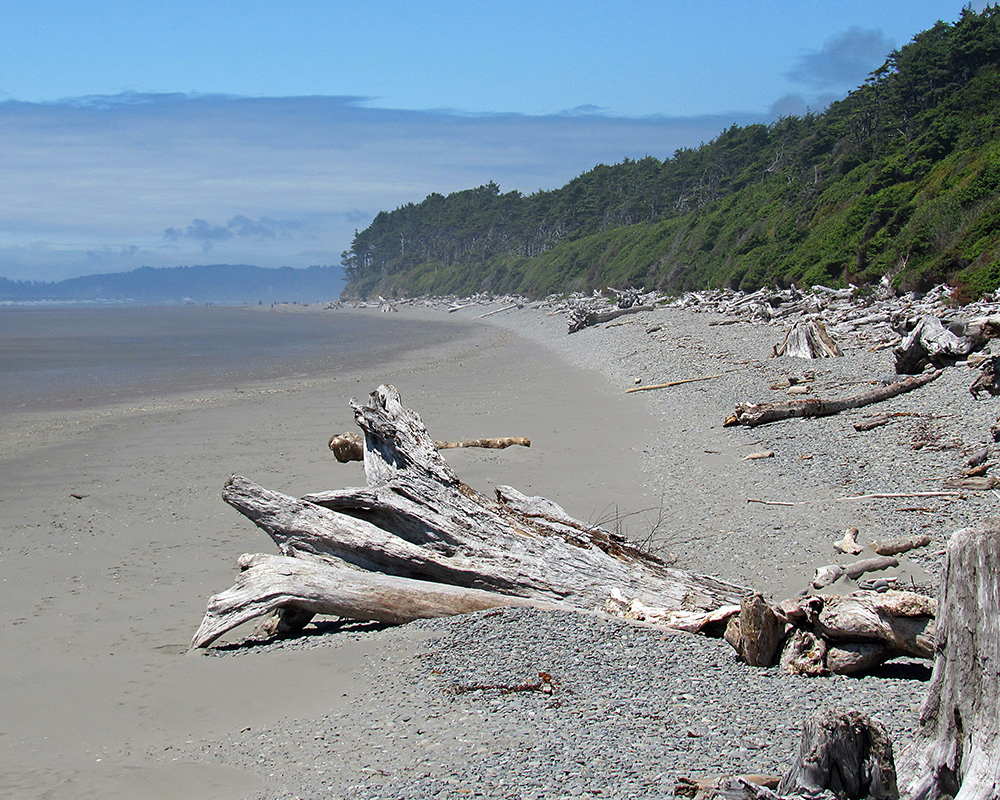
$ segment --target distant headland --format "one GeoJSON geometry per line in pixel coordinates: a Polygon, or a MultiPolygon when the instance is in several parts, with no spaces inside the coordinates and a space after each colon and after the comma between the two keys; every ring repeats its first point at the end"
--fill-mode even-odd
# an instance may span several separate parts
{"type": "Polygon", "coordinates": [[[231,304],[289,302],[309,303],[337,299],[346,283],[341,266],[326,266],[266,268],[249,265],[216,264],[162,268],[143,267],[127,272],[88,275],[55,282],[17,281],[0,277],[0,302],[77,302],[94,301],[156,304],[209,303],[231,304]]]}

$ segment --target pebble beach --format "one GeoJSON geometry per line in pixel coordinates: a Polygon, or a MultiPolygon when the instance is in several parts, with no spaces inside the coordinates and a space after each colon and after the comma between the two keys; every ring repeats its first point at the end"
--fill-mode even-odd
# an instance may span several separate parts
{"type": "MultiPolygon", "coordinates": [[[[959,363],[929,385],[878,405],[892,422],[864,433],[853,428],[873,407],[750,428],[722,425],[737,403],[782,399],[790,377],[807,383],[816,397],[851,395],[892,370],[891,349],[877,349],[863,331],[841,341],[842,359],[768,358],[784,332],[781,324],[718,324],[718,315],[665,306],[567,336],[565,316],[532,304],[479,318],[500,306],[486,304],[448,314],[440,308],[404,307],[395,316],[442,320],[455,327],[455,340],[366,371],[261,384],[241,393],[172,397],[139,412],[108,411],[57,429],[39,419],[31,446],[7,440],[6,462],[22,467],[0,504],[6,531],[3,560],[43,575],[52,561],[18,549],[9,532],[26,531],[33,512],[94,540],[113,534],[135,554],[106,566],[96,544],[91,555],[101,579],[73,581],[72,553],[49,541],[67,575],[36,613],[53,628],[44,643],[14,627],[21,660],[79,661],[73,695],[98,692],[89,702],[120,729],[94,748],[72,750],[82,724],[50,732],[74,757],[47,762],[40,714],[59,716],[43,678],[29,676],[8,656],[5,667],[36,705],[11,703],[14,722],[39,727],[34,738],[3,730],[0,786],[21,797],[465,798],[664,797],[678,778],[737,772],[782,774],[793,756],[801,723],[812,710],[830,705],[862,709],[886,724],[898,750],[915,724],[930,670],[924,662],[896,661],[863,678],[805,678],[741,664],[723,640],[633,626],[623,621],[525,609],[494,611],[391,628],[322,620],[301,639],[259,643],[238,632],[207,652],[185,652],[208,595],[230,585],[239,553],[272,550],[267,538],[216,499],[227,472],[238,471],[275,489],[296,495],[363,482],[358,466],[338,465],[323,451],[327,436],[353,426],[345,399],[393,382],[436,439],[528,434],[532,448],[447,454],[458,475],[482,492],[501,482],[560,503],[573,515],[620,531],[680,568],[721,576],[778,600],[804,589],[817,567],[844,560],[831,544],[855,526],[860,544],[927,533],[932,545],[901,557],[896,584],[933,592],[949,534],[995,513],[995,492],[943,492],[943,483],[991,439],[997,404],[967,391],[979,371],[959,363]],[[106,504],[96,509],[64,496],[71,485],[106,504]],[[625,394],[630,387],[696,379],[663,389],[625,394]],[[106,671],[125,668],[119,687],[101,686],[106,671]],[[55,488],[64,494],[54,503],[24,499],[55,488]],[[119,478],[113,494],[96,491],[113,471],[119,478]],[[80,460],[98,444],[116,457],[80,460]],[[546,690],[527,689],[543,672],[546,690]],[[149,558],[169,569],[135,566],[149,558]],[[139,599],[152,582],[154,603],[139,599]],[[145,776],[139,795],[129,777],[145,776]]],[[[308,309],[296,313],[378,313],[308,309]]]]}

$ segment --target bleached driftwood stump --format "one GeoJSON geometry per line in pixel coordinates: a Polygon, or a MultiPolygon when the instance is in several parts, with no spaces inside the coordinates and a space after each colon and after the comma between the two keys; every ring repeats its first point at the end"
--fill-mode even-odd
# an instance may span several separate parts
{"type": "Polygon", "coordinates": [[[981,527],[958,530],[950,540],[940,598],[935,663],[917,734],[900,761],[900,774],[908,790],[906,796],[915,800],[985,800],[1000,797],[1000,716],[996,710],[1000,688],[1000,521],[994,520],[981,527]]]}
{"type": "Polygon", "coordinates": [[[349,618],[393,622],[453,614],[500,605],[544,605],[589,610],[601,608],[612,592],[669,610],[685,620],[738,604],[748,590],[712,577],[670,568],[652,555],[630,546],[620,535],[575,520],[556,504],[501,485],[492,499],[465,485],[441,456],[416,412],[404,407],[394,387],[382,385],[363,406],[352,400],[356,420],[363,432],[366,487],[320,492],[298,499],[267,489],[236,475],[224,487],[223,499],[269,533],[282,556],[243,555],[236,586],[210,599],[208,611],[191,644],[203,648],[237,624],[279,610],[291,628],[304,626],[315,612],[349,618]]]}

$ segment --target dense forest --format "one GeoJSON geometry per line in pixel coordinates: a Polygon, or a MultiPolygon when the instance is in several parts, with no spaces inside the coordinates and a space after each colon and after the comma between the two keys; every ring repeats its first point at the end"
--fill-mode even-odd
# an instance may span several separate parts
{"type": "Polygon", "coordinates": [[[502,190],[494,183],[444,196],[436,193],[390,212],[381,212],[343,254],[348,296],[512,292],[536,296],[610,285],[675,291],[724,286],[752,290],[764,285],[866,284],[888,277],[900,289],[913,290],[948,280],[970,299],[1000,285],[1000,8],[988,5],[981,13],[966,7],[956,23],[940,22],[891,55],[861,86],[822,113],[782,118],[770,125],[733,126],[699,148],[679,150],[663,161],[651,156],[593,168],[559,189],[526,195],[502,190]]]}
{"type": "Polygon", "coordinates": [[[344,285],[342,269],[331,266],[315,266],[304,269],[280,268],[220,264],[161,268],[142,267],[128,272],[91,275],[54,282],[18,281],[0,278],[0,301],[124,301],[159,304],[163,303],[206,302],[229,304],[285,302],[313,302],[336,299],[344,285]]]}

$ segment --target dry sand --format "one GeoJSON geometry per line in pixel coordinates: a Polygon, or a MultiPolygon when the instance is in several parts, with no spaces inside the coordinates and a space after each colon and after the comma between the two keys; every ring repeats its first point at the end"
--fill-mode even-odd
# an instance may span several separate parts
{"type": "MultiPolygon", "coordinates": [[[[499,482],[555,499],[579,518],[596,521],[617,507],[633,510],[647,506],[637,452],[652,419],[595,376],[504,330],[456,323],[454,342],[355,374],[317,375],[225,392],[158,395],[133,404],[80,409],[73,412],[6,415],[0,439],[0,618],[5,633],[0,655],[0,796],[23,798],[237,798],[256,791],[259,782],[254,773],[173,757],[170,750],[289,717],[329,711],[352,692],[353,668],[380,646],[362,642],[336,648],[262,654],[260,658],[220,659],[184,652],[210,595],[231,585],[239,553],[272,550],[269,539],[218,498],[225,479],[235,471],[290,495],[363,483],[361,467],[337,464],[324,444],[331,433],[355,429],[347,399],[366,396],[379,382],[392,382],[438,438],[514,435],[531,437],[531,449],[449,452],[449,460],[467,482],[485,491],[499,482]]],[[[397,651],[410,641],[404,636],[392,640],[397,651]]]]}

